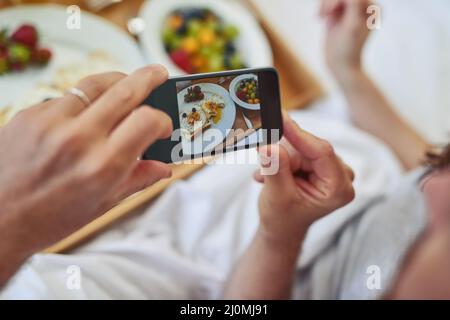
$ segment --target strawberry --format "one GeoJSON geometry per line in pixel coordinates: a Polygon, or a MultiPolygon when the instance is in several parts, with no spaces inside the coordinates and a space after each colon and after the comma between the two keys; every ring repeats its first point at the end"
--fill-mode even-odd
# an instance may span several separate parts
{"type": "Polygon", "coordinates": [[[49,49],[45,48],[40,48],[32,51],[31,58],[32,63],[34,63],[40,65],[44,65],[48,63],[52,56],[52,52],[49,49]]]}
{"type": "Polygon", "coordinates": [[[9,69],[12,71],[23,71],[25,68],[26,67],[25,64],[18,62],[13,62],[11,63],[10,61],[9,65],[9,69]]]}
{"type": "Polygon", "coordinates": [[[247,100],[247,96],[244,92],[240,91],[241,92],[237,92],[237,96],[240,100],[245,101],[247,100]]]}
{"type": "Polygon", "coordinates": [[[186,52],[182,50],[176,50],[170,54],[170,56],[173,62],[180,68],[187,73],[191,73],[192,71],[192,66],[190,62],[189,54],[186,52]]]}
{"type": "Polygon", "coordinates": [[[23,25],[22,25],[11,35],[10,39],[12,42],[16,42],[24,45],[28,47],[33,48],[37,45],[38,39],[38,33],[35,27],[31,25],[25,24],[23,25]]]}

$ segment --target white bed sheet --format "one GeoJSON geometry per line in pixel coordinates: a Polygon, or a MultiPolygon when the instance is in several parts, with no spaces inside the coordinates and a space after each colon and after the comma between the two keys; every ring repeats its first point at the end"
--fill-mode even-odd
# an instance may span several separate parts
{"type": "MultiPolygon", "coordinates": [[[[60,255],[40,254],[33,257],[2,294],[2,298],[157,298],[161,299],[188,298],[219,298],[227,274],[239,255],[245,248],[251,239],[258,222],[257,201],[260,186],[252,180],[252,174],[258,165],[221,165],[209,166],[186,181],[179,181],[171,187],[149,208],[141,216],[130,219],[109,231],[71,255],[60,255]],[[67,285],[71,275],[66,272],[71,265],[76,265],[81,269],[82,281],[81,290],[71,290],[67,285]]],[[[370,136],[335,118],[328,112],[327,101],[323,101],[319,107],[311,111],[297,111],[292,114],[295,120],[304,128],[332,142],[340,156],[352,166],[356,173],[357,198],[353,203],[314,225],[306,240],[302,261],[303,265],[311,260],[329,240],[326,235],[345,221],[362,205],[369,199],[383,192],[388,192],[402,173],[398,162],[384,145],[370,136]]]]}

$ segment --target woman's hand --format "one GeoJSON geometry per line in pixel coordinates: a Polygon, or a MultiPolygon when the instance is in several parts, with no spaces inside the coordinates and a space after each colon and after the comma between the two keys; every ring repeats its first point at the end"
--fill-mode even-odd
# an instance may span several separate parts
{"type": "Polygon", "coordinates": [[[326,19],[328,27],[326,43],[326,50],[327,62],[347,100],[351,118],[357,126],[384,141],[394,152],[407,170],[414,169],[423,164],[424,156],[430,145],[413,127],[398,115],[393,107],[376,85],[364,71],[361,60],[363,48],[370,32],[367,23],[368,17],[367,10],[373,1],[367,0],[322,0],[321,16],[326,19]]]}
{"type": "Polygon", "coordinates": [[[354,177],[353,171],[336,156],[332,147],[329,143],[302,130],[289,118],[284,116],[284,139],[280,145],[271,145],[260,148],[261,161],[263,168],[255,174],[255,179],[264,184],[259,200],[260,225],[249,247],[228,279],[224,294],[225,299],[290,299],[298,257],[304,237],[308,228],[313,222],[350,202],[354,196],[352,181],[354,177]]]}
{"type": "Polygon", "coordinates": [[[9,124],[0,129],[0,260],[10,264],[2,263],[0,270],[0,284],[30,255],[62,239],[99,216],[125,197],[171,175],[171,169],[161,162],[137,160],[146,148],[158,139],[169,137],[172,131],[171,119],[164,113],[147,106],[138,108],[140,103],[157,87],[167,80],[167,71],[161,66],[153,65],[138,70],[129,76],[119,73],[108,73],[87,77],[75,86],[84,92],[92,103],[88,107],[76,96],[71,94],[32,107],[19,113],[9,124]]]}
{"type": "Polygon", "coordinates": [[[327,21],[326,51],[326,55],[328,66],[339,80],[346,76],[346,73],[361,69],[361,58],[363,49],[370,32],[367,23],[368,16],[367,9],[373,2],[369,0],[323,0],[320,15],[327,21]]]}
{"type": "Polygon", "coordinates": [[[255,174],[255,179],[264,184],[259,201],[259,207],[261,219],[261,230],[270,240],[291,242],[295,241],[297,237],[301,237],[306,229],[315,221],[352,201],[354,197],[354,190],[352,184],[354,173],[335,153],[330,143],[314,136],[299,128],[295,122],[287,116],[284,116],[284,137],[280,145],[273,145],[262,147],[260,151],[262,165],[266,167],[270,166],[274,163],[280,167],[275,175],[264,175],[265,168],[255,174]]]}

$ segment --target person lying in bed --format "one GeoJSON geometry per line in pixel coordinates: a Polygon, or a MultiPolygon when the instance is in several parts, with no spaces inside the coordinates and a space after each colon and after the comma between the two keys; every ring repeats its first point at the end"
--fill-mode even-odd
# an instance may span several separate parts
{"type": "Polygon", "coordinates": [[[256,180],[265,184],[259,199],[260,226],[250,246],[230,276],[224,297],[234,299],[285,299],[293,297],[303,299],[376,298],[407,299],[433,298],[450,300],[450,144],[443,152],[430,154],[429,168],[423,168],[426,152],[429,147],[426,141],[400,118],[362,69],[361,54],[368,35],[366,10],[371,3],[366,0],[323,0],[321,14],[327,20],[328,30],[326,45],[327,62],[349,103],[351,116],[356,125],[378,137],[391,147],[408,171],[412,171],[391,195],[370,204],[333,235],[334,239],[304,271],[296,273],[298,260],[306,232],[312,223],[348,202],[352,196],[350,171],[343,170],[327,142],[316,141],[289,119],[285,118],[285,140],[279,145],[260,149],[263,155],[269,151],[280,156],[280,171],[274,176],[255,175],[256,180]],[[294,281],[297,289],[293,294],[294,281]]]}

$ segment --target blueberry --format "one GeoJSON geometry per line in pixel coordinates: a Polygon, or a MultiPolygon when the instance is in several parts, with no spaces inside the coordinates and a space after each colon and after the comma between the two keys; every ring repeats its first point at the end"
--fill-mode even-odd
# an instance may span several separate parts
{"type": "Polygon", "coordinates": [[[182,115],[182,118],[186,118],[187,116],[186,112],[185,114],[184,112],[182,115]]]}
{"type": "Polygon", "coordinates": [[[236,48],[234,44],[231,42],[227,42],[225,46],[225,53],[231,56],[232,55],[236,52],[236,48]]]}
{"type": "Polygon", "coordinates": [[[179,35],[186,35],[187,31],[187,26],[184,22],[183,25],[175,32],[179,35]]]}
{"type": "Polygon", "coordinates": [[[197,109],[196,108],[192,108],[192,112],[197,112],[197,109]]]}
{"type": "Polygon", "coordinates": [[[224,66],[228,69],[230,69],[232,66],[232,54],[225,52],[224,57],[224,66]]]}
{"type": "Polygon", "coordinates": [[[209,17],[213,17],[214,19],[219,20],[219,18],[215,13],[210,10],[205,8],[201,10],[202,19],[206,19],[205,20],[209,17]]]}
{"type": "Polygon", "coordinates": [[[182,10],[176,9],[178,10],[174,10],[170,15],[171,16],[183,16],[183,14],[182,10]]]}
{"type": "Polygon", "coordinates": [[[181,36],[186,35],[187,31],[187,20],[185,19],[183,19],[183,22],[181,26],[176,30],[176,34],[180,36],[181,34],[181,36]]]}
{"type": "Polygon", "coordinates": [[[193,8],[191,9],[186,9],[183,13],[183,17],[187,20],[196,19],[200,19],[200,20],[204,18],[203,10],[201,9],[193,8]]]}
{"type": "Polygon", "coordinates": [[[203,9],[202,10],[202,14],[205,16],[212,14],[215,14],[209,9],[205,8],[203,9]]]}

